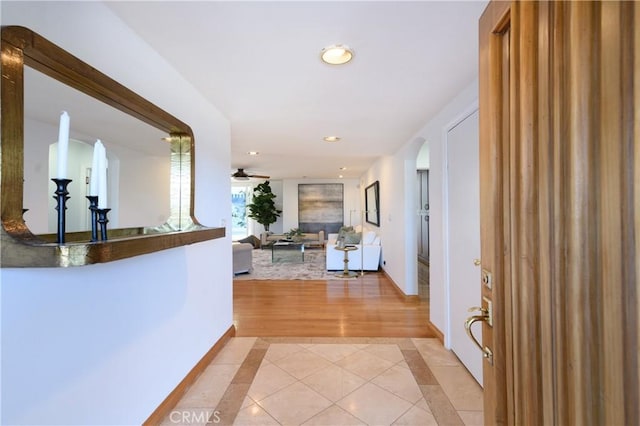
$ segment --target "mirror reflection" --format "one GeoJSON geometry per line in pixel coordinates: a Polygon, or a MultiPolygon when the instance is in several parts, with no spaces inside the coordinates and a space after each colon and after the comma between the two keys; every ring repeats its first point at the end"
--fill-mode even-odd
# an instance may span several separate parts
{"type": "Polygon", "coordinates": [[[194,200],[193,171],[195,141],[189,125],[27,28],[16,26],[2,27],[0,97],[1,108],[0,145],[0,172],[2,223],[0,230],[0,267],[66,267],[108,262],[223,237],[226,229],[205,227],[196,220],[193,213],[194,200]],[[70,192],[69,206],[78,213],[67,210],[66,241],[61,245],[49,224],[49,215],[55,211],[49,203],[55,192],[49,176],[58,175],[57,150],[60,116],[64,110],[70,117],[70,132],[72,155],[66,167],[73,180],[67,188],[70,192]],[[110,208],[109,237],[93,242],[87,224],[87,184],[92,173],[88,155],[98,138],[107,151],[99,160],[100,190],[99,208],[110,208]]]}
{"type": "Polygon", "coordinates": [[[70,132],[68,166],[70,198],[67,203],[67,232],[85,231],[91,229],[87,198],[92,169],[93,146],[98,138],[104,144],[107,154],[107,178],[109,217],[109,228],[150,227],[160,226],[168,220],[170,213],[171,146],[168,140],[168,134],[29,67],[24,66],[24,168],[23,207],[27,210],[23,216],[28,227],[34,234],[56,233],[56,214],[53,196],[55,185],[50,179],[56,175],[57,143],[60,113],[66,110],[70,117],[70,132]]]}

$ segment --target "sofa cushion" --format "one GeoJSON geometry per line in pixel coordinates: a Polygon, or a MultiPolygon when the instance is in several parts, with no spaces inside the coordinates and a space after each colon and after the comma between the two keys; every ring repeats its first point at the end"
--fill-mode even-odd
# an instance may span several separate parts
{"type": "Polygon", "coordinates": [[[376,237],[376,233],[374,231],[370,231],[365,233],[363,239],[362,238],[362,243],[365,245],[372,245],[376,237]]]}

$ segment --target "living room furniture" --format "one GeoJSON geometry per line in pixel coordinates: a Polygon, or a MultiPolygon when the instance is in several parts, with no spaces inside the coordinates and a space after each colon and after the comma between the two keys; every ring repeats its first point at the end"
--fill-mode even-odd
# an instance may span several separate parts
{"type": "Polygon", "coordinates": [[[233,272],[234,276],[241,273],[247,273],[251,272],[252,268],[252,257],[253,245],[249,243],[232,243],[233,272]]]}
{"type": "Polygon", "coordinates": [[[342,245],[337,245],[333,247],[333,248],[344,253],[343,262],[344,264],[342,272],[335,274],[341,278],[349,278],[357,276],[357,273],[349,271],[349,252],[352,251],[358,250],[358,247],[352,245],[340,246],[342,245]]]}
{"type": "MultiPolygon", "coordinates": [[[[363,251],[349,256],[348,269],[351,270],[377,271],[379,269],[381,253],[381,245],[380,238],[374,231],[364,232],[360,243],[356,244],[350,244],[363,251]]],[[[337,244],[338,234],[330,233],[327,241],[326,260],[326,270],[342,270],[344,266],[344,257],[342,252],[333,249],[337,244]]]]}
{"type": "Polygon", "coordinates": [[[298,261],[304,263],[304,257],[305,243],[290,241],[278,241],[271,244],[272,256],[272,263],[279,262],[296,262],[298,261]]]}
{"type": "MultiPolygon", "coordinates": [[[[315,246],[319,247],[324,248],[325,242],[325,235],[324,231],[320,231],[317,233],[303,233],[299,241],[304,242],[306,247],[315,246]]],[[[269,247],[274,243],[278,241],[286,239],[286,235],[282,234],[278,234],[263,232],[261,235],[261,243],[262,247],[269,247]]]]}

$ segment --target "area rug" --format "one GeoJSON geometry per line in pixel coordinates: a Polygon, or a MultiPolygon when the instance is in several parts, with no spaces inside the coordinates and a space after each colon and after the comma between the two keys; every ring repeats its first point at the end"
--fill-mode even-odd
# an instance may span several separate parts
{"type": "Polygon", "coordinates": [[[325,252],[321,249],[309,249],[305,250],[304,259],[304,264],[301,260],[301,255],[297,258],[289,257],[282,261],[272,262],[272,253],[270,248],[253,250],[253,270],[249,273],[238,274],[234,276],[234,280],[330,280],[334,279],[339,280],[344,279],[336,276],[336,271],[326,271],[325,252]]]}

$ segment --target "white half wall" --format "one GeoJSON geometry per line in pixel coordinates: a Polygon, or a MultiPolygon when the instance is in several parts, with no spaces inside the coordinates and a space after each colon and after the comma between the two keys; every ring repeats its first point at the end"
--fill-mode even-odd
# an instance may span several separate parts
{"type": "MultiPolygon", "coordinates": [[[[72,268],[42,268],[0,269],[1,369],[1,424],[99,424],[126,425],[142,423],[232,324],[232,292],[231,245],[229,237],[109,263],[72,268]]],[[[23,25],[44,36],[190,125],[194,131],[196,151],[195,180],[195,215],[203,225],[220,226],[225,222],[229,236],[231,222],[229,169],[230,159],[230,129],[228,121],[179,74],[101,2],[10,2],[2,1],[2,25],[23,25]]]]}

